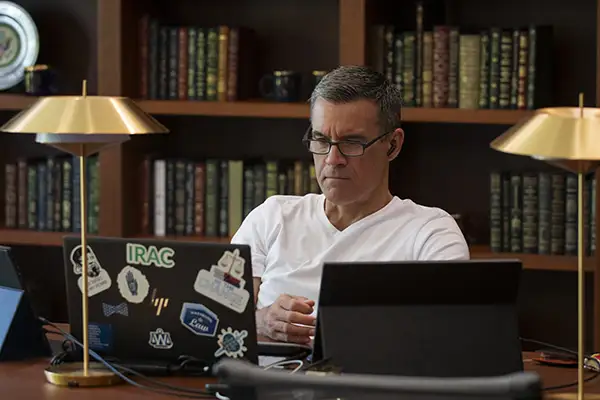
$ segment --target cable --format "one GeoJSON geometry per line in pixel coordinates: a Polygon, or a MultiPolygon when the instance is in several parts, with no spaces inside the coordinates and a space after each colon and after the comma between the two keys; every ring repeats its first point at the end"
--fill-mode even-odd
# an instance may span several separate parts
{"type": "MultiPolygon", "coordinates": [[[[588,356],[586,354],[584,368],[593,373],[592,375],[584,379],[584,382],[588,382],[596,378],[600,375],[600,361],[594,357],[588,356]],[[587,364],[589,362],[594,363],[595,367],[587,364]]],[[[520,339],[522,342],[526,342],[543,346],[555,349],[573,355],[577,355],[577,352],[568,348],[537,340],[533,339],[525,338],[521,337],[520,339]]],[[[571,383],[552,386],[542,388],[542,391],[547,391],[558,390],[572,387],[578,385],[578,381],[576,381],[571,383]]]]}
{"type": "MultiPolygon", "coordinates": [[[[143,375],[136,371],[119,365],[114,366],[93,350],[89,349],[89,353],[91,356],[124,381],[137,388],[171,396],[186,398],[203,399],[214,398],[214,395],[204,390],[195,389],[176,386],[152,379],[143,375]],[[139,383],[123,374],[119,369],[148,381],[157,387],[147,386],[139,383]],[[158,389],[160,387],[168,388],[172,391],[158,389]]],[[[43,323],[57,330],[62,336],[83,349],[83,345],[75,337],[61,329],[61,328],[42,317],[38,317],[43,323]]]]}
{"type": "Polygon", "coordinates": [[[304,362],[301,360],[283,360],[271,364],[265,367],[264,366],[264,370],[268,370],[272,368],[286,366],[292,364],[297,364],[299,365],[290,372],[291,374],[295,373],[301,369],[304,365],[304,362]]]}
{"type": "Polygon", "coordinates": [[[562,351],[570,354],[577,355],[577,352],[567,348],[559,346],[549,343],[533,339],[526,338],[520,337],[521,341],[544,346],[552,348],[556,350],[562,351]]]}

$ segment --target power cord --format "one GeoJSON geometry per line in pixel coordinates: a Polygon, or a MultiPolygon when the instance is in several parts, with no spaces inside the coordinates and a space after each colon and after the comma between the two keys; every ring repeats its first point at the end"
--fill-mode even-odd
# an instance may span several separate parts
{"type": "MultiPolygon", "coordinates": [[[[89,348],[89,354],[97,361],[102,364],[108,369],[124,381],[139,389],[146,390],[156,393],[185,398],[203,399],[214,398],[215,394],[204,390],[182,387],[165,383],[148,377],[132,369],[119,364],[109,362],[93,350],[89,348]],[[128,377],[125,373],[130,374],[148,382],[153,386],[144,385],[128,377]]],[[[74,336],[66,332],[56,325],[42,317],[38,317],[41,322],[57,331],[53,333],[62,335],[66,339],[79,347],[83,350],[83,344],[77,340],[74,336]]]]}

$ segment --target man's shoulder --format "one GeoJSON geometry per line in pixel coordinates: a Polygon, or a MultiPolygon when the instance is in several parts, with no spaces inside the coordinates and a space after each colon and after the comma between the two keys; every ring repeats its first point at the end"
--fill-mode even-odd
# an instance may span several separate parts
{"type": "Polygon", "coordinates": [[[415,202],[409,199],[401,199],[397,198],[397,203],[398,211],[397,215],[407,217],[411,219],[417,220],[425,224],[433,220],[448,219],[454,220],[451,214],[450,214],[442,208],[422,205],[415,202]]]}

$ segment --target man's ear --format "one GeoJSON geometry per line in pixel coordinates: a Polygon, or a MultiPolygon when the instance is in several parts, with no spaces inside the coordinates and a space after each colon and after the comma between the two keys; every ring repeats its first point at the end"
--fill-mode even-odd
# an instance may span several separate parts
{"type": "Polygon", "coordinates": [[[390,161],[394,160],[398,155],[401,150],[403,144],[404,138],[404,133],[402,129],[398,128],[393,133],[390,140],[389,144],[389,148],[387,154],[389,162],[390,161]]]}

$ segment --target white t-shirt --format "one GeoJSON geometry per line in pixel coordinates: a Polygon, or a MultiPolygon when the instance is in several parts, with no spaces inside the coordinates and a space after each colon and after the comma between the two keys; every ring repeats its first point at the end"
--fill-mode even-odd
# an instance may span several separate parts
{"type": "Polygon", "coordinates": [[[440,209],[418,205],[411,201],[395,197],[383,208],[340,231],[329,222],[324,209],[324,194],[309,194],[304,196],[271,196],[247,216],[231,242],[238,244],[247,244],[251,246],[253,276],[262,278],[257,305],[258,309],[270,305],[282,294],[303,296],[318,303],[318,299],[323,262],[435,260],[470,259],[469,250],[463,235],[452,216],[440,209]]]}

